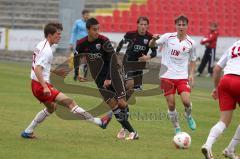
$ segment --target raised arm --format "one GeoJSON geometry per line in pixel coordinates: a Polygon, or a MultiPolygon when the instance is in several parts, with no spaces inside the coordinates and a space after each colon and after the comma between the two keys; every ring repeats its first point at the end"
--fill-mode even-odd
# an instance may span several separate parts
{"type": "Polygon", "coordinates": [[[149,43],[149,47],[152,48],[156,47],[156,39],[157,41],[160,37],[160,35],[158,34],[154,34],[152,39],[151,39],[149,43]]]}
{"type": "Polygon", "coordinates": [[[149,48],[151,49],[151,53],[148,55],[144,55],[143,53],[142,57],[139,58],[139,61],[143,62],[151,59],[152,58],[156,57],[157,53],[156,49],[158,48],[155,47],[153,48],[149,48]]]}

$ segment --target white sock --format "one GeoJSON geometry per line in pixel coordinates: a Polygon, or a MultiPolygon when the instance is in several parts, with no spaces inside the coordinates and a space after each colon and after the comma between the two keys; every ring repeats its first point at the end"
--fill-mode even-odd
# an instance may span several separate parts
{"type": "Polygon", "coordinates": [[[71,112],[77,115],[78,115],[79,118],[92,122],[98,125],[101,125],[102,123],[101,119],[99,118],[94,118],[91,114],[87,112],[83,109],[77,105],[76,106],[72,108],[71,112]]]}
{"type": "Polygon", "coordinates": [[[80,69],[81,75],[83,78],[84,69],[84,65],[86,64],[80,64],[79,71],[80,69]]]}
{"type": "Polygon", "coordinates": [[[175,129],[176,128],[180,128],[178,117],[178,113],[177,113],[176,109],[173,111],[168,110],[168,113],[170,120],[172,123],[175,129]]]}
{"type": "Polygon", "coordinates": [[[37,125],[44,121],[46,117],[47,117],[51,114],[47,111],[46,107],[45,109],[41,110],[35,117],[31,123],[25,130],[26,133],[32,133],[34,128],[38,126],[37,125]]]}
{"type": "Polygon", "coordinates": [[[191,118],[192,106],[192,102],[189,107],[185,107],[185,117],[189,118],[190,116],[191,118]]]}
{"type": "Polygon", "coordinates": [[[212,146],[220,135],[222,134],[226,127],[225,123],[221,121],[218,122],[218,123],[214,125],[211,129],[208,137],[206,143],[207,146],[210,150],[212,147],[212,146]]]}
{"type": "Polygon", "coordinates": [[[232,139],[227,148],[232,152],[236,151],[235,150],[236,144],[237,146],[240,140],[240,124],[237,128],[235,133],[232,139]]]}

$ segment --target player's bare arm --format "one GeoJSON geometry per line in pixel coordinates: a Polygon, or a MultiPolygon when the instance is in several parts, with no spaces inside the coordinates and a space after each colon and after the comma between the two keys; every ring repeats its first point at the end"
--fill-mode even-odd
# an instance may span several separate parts
{"type": "Polygon", "coordinates": [[[221,78],[221,76],[222,68],[218,65],[216,65],[213,72],[213,76],[214,88],[212,92],[212,96],[215,100],[218,99],[218,94],[217,89],[219,82],[221,78]]]}
{"type": "Polygon", "coordinates": [[[151,59],[151,56],[150,55],[146,55],[142,54],[142,55],[138,60],[138,61],[143,62],[145,62],[151,59]]]}
{"type": "Polygon", "coordinates": [[[152,48],[156,46],[156,39],[157,41],[160,37],[160,35],[158,34],[154,34],[152,39],[151,39],[149,43],[149,47],[152,48]]]}
{"type": "Polygon", "coordinates": [[[44,81],[42,73],[43,67],[39,65],[37,65],[34,69],[35,74],[38,80],[41,84],[43,88],[43,91],[44,95],[48,95],[47,96],[51,95],[50,92],[50,91],[45,81],[44,81]]]}
{"type": "Polygon", "coordinates": [[[106,88],[110,86],[111,84],[111,80],[106,79],[104,82],[104,83],[103,87],[106,88]]]}
{"type": "Polygon", "coordinates": [[[195,61],[191,61],[189,65],[190,65],[189,76],[189,80],[191,88],[192,87],[194,86],[194,74],[196,66],[196,62],[195,61]]]}
{"type": "Polygon", "coordinates": [[[145,62],[155,57],[156,57],[157,54],[156,47],[152,47],[154,48],[151,48],[151,52],[152,50],[151,54],[146,55],[142,53],[142,55],[138,60],[141,62],[145,62]]]}

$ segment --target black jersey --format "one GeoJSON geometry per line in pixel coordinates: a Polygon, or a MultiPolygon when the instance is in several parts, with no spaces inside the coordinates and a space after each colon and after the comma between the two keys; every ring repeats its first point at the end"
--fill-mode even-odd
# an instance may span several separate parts
{"type": "MultiPolygon", "coordinates": [[[[119,52],[121,49],[123,44],[128,43],[127,49],[126,51],[126,55],[128,55],[128,61],[138,61],[138,58],[142,56],[142,54],[147,55],[150,48],[149,47],[149,43],[152,38],[153,35],[147,31],[145,35],[141,35],[137,32],[139,31],[129,31],[124,35],[124,39],[122,40],[121,41],[118,46],[116,51],[119,52]]],[[[151,57],[152,58],[156,56],[156,48],[151,48],[152,51],[150,55],[151,57]]]]}
{"type": "MultiPolygon", "coordinates": [[[[88,42],[88,37],[85,37],[77,42],[76,51],[77,55],[81,55],[79,56],[75,56],[74,58],[80,58],[80,56],[84,56],[86,57],[87,61],[87,63],[89,66],[91,74],[96,83],[98,87],[99,88],[103,88],[103,84],[106,79],[110,80],[111,79],[113,84],[118,86],[118,88],[114,87],[117,93],[121,94],[125,91],[122,85],[122,79],[120,73],[120,66],[116,59],[115,52],[114,48],[112,47],[111,43],[108,38],[102,35],[99,35],[97,39],[92,42],[88,42]]],[[[75,64],[74,63],[75,67],[79,65],[80,64],[75,64]]]]}

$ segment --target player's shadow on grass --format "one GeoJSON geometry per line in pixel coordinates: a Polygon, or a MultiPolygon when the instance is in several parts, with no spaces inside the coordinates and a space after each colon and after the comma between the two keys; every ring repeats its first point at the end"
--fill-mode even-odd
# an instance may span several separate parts
{"type": "MultiPolygon", "coordinates": [[[[129,100],[128,102],[132,105],[136,103],[136,97],[143,97],[159,95],[163,93],[164,92],[159,89],[159,77],[160,65],[159,63],[151,62],[134,62],[124,61],[122,67],[124,67],[125,71],[126,72],[130,71],[149,70],[148,72],[144,73],[143,78],[143,83],[146,84],[150,84],[157,85],[157,87],[151,89],[135,92],[129,100]]],[[[57,66],[51,73],[51,81],[54,86],[60,91],[64,93],[68,93],[93,97],[97,97],[98,98],[103,99],[102,95],[100,94],[98,89],[86,86],[83,86],[71,84],[67,84],[63,81],[67,76],[67,75],[74,69],[69,66],[69,62],[70,58],[63,63],[58,65],[57,66]]],[[[98,103],[93,107],[88,110],[88,112],[94,116],[99,116],[111,110],[107,104],[104,100],[100,103],[98,103]]],[[[58,104],[58,108],[56,112],[56,115],[65,120],[75,120],[79,119],[79,116],[75,116],[71,113],[69,112],[68,108],[66,108],[58,104]]],[[[161,73],[165,73],[167,69],[167,67],[163,65],[161,65],[161,73]]],[[[114,92],[104,89],[103,88],[103,92],[112,94],[114,97],[115,93],[114,92]]],[[[118,53],[118,59],[122,59],[122,55],[121,57],[118,53]]],[[[112,76],[116,72],[111,72],[112,76]]],[[[134,78],[140,78],[139,76],[135,76],[134,78]]],[[[113,71],[115,70],[110,70],[113,71]]]]}

